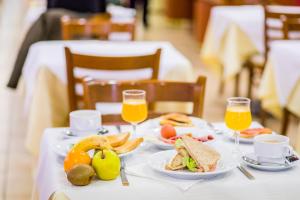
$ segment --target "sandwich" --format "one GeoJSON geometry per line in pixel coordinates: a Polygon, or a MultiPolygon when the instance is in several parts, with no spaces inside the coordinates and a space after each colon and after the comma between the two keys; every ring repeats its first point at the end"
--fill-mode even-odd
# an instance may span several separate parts
{"type": "Polygon", "coordinates": [[[186,127],[193,126],[191,119],[187,116],[183,114],[177,113],[172,113],[168,114],[161,116],[160,124],[162,125],[169,124],[173,126],[182,126],[186,127]]]}
{"type": "Polygon", "coordinates": [[[175,146],[177,153],[166,166],[166,169],[174,171],[177,170],[186,169],[192,172],[210,172],[215,170],[218,162],[220,159],[220,154],[216,150],[209,146],[186,135],[176,141],[175,146]]]}

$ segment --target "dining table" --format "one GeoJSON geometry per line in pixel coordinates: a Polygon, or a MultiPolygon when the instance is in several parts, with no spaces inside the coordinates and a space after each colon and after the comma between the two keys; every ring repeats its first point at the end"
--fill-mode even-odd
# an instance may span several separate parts
{"type": "MultiPolygon", "coordinates": [[[[192,82],[196,80],[192,65],[189,60],[176,49],[171,43],[163,41],[113,41],[83,40],[81,41],[45,41],[36,43],[31,46],[23,68],[24,90],[24,112],[28,120],[27,134],[25,142],[27,150],[35,156],[39,153],[40,142],[42,134],[45,128],[50,127],[57,127],[68,126],[68,119],[69,109],[67,91],[67,87],[66,64],[64,51],[64,47],[69,47],[72,52],[100,56],[129,56],[151,54],[155,52],[158,48],[162,49],[160,62],[159,77],[160,80],[178,81],[188,81],[192,82]]],[[[150,78],[151,72],[150,68],[140,70],[118,71],[84,71],[79,75],[86,76],[86,75],[103,80],[133,80],[150,78]]],[[[171,109],[178,108],[178,112],[189,112],[191,105],[185,105],[173,103],[156,108],[166,112],[171,109]]]]}
{"type": "Polygon", "coordinates": [[[280,40],[278,41],[273,41],[270,45],[270,51],[268,55],[267,62],[265,69],[263,73],[261,82],[259,88],[258,94],[260,99],[262,103],[263,108],[267,111],[280,118],[282,115],[282,110],[285,106],[295,114],[300,117],[300,63],[299,59],[300,55],[300,41],[296,40],[280,40]]]}
{"type": "MultiPolygon", "coordinates": [[[[217,73],[221,74],[223,80],[232,78],[239,73],[240,73],[246,60],[250,57],[257,54],[262,54],[265,52],[264,41],[264,8],[260,5],[243,5],[239,6],[216,6],[212,8],[209,21],[201,51],[201,59],[208,67],[217,73]]],[[[268,7],[273,11],[292,13],[300,13],[300,7],[296,6],[277,6],[273,5],[268,7]]],[[[278,27],[282,26],[280,21],[274,19],[268,22],[278,27]]]]}
{"type": "MultiPolygon", "coordinates": [[[[129,186],[123,186],[120,177],[111,181],[102,181],[95,178],[88,186],[73,186],[67,179],[63,166],[64,156],[60,154],[63,149],[61,144],[66,139],[64,133],[67,128],[49,128],[44,131],[41,143],[41,148],[36,176],[34,184],[34,199],[47,200],[51,194],[56,193],[64,194],[62,200],[66,197],[73,200],[92,199],[128,199],[137,200],[141,199],[148,200],[152,199],[177,200],[192,199],[236,200],[240,199],[251,200],[255,199],[274,200],[294,200],[299,198],[300,194],[299,188],[300,182],[300,168],[298,165],[286,170],[276,171],[261,171],[241,164],[255,177],[254,181],[249,179],[235,167],[227,173],[207,178],[203,178],[192,180],[184,179],[180,179],[166,175],[154,170],[150,167],[149,162],[152,154],[162,151],[147,140],[133,153],[124,158],[126,165],[125,171],[129,182],[129,186]]],[[[203,123],[201,129],[206,130],[206,133],[212,134],[215,139],[210,145],[219,146],[220,151],[231,153],[234,147],[234,141],[229,137],[223,122],[212,123],[216,129],[223,130],[222,134],[214,132],[208,127],[206,123],[203,123]]],[[[253,144],[240,143],[240,150],[244,153],[249,153],[253,152],[253,144]]],[[[137,130],[140,135],[146,138],[149,134],[147,126],[139,126],[137,130]]],[[[109,130],[109,134],[114,134],[118,133],[118,129],[114,126],[104,126],[109,130]]],[[[121,126],[121,132],[131,131],[131,126],[121,126]]],[[[252,127],[259,126],[258,122],[253,122],[252,127]]],[[[58,194],[56,200],[60,198],[58,194]]]]}

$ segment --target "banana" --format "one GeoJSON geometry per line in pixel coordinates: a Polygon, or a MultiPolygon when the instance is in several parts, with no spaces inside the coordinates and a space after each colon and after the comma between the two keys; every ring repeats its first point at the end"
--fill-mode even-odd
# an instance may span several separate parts
{"type": "Polygon", "coordinates": [[[126,143],[121,146],[113,148],[114,151],[118,154],[123,154],[131,151],[138,147],[143,141],[143,138],[138,138],[131,140],[126,142],[126,143]]]}
{"type": "Polygon", "coordinates": [[[117,147],[122,145],[126,143],[128,140],[130,136],[130,134],[128,131],[127,133],[123,133],[112,135],[105,136],[112,147],[117,147]]]}
{"type": "Polygon", "coordinates": [[[93,149],[112,149],[112,147],[109,142],[107,138],[103,136],[97,135],[94,135],[87,137],[83,139],[73,146],[72,150],[77,151],[82,151],[86,152],[93,149]]]}

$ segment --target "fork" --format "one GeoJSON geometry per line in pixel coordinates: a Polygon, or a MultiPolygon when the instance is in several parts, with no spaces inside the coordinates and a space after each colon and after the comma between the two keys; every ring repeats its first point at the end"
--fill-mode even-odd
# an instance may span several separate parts
{"type": "Polygon", "coordinates": [[[118,133],[121,133],[121,126],[120,125],[116,125],[116,130],[117,128],[118,133]]]}
{"type": "Polygon", "coordinates": [[[123,187],[124,186],[129,186],[129,182],[126,175],[125,169],[126,165],[124,159],[125,158],[121,158],[121,165],[120,174],[123,187]]]}
{"type": "Polygon", "coordinates": [[[214,133],[218,134],[222,134],[222,131],[216,128],[211,122],[207,122],[207,125],[214,133]]]}

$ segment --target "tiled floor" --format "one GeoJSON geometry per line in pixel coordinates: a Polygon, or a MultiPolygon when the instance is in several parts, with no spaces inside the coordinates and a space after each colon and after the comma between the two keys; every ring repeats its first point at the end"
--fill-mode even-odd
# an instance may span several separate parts
{"type": "MultiPolygon", "coordinates": [[[[26,1],[22,0],[3,0],[0,4],[0,112],[0,192],[0,200],[25,200],[30,199],[31,189],[33,180],[31,170],[31,158],[24,148],[24,142],[26,126],[26,118],[23,114],[22,105],[22,99],[20,91],[12,91],[6,88],[5,86],[13,64],[19,44],[23,37],[23,18],[26,12],[26,1]]],[[[216,76],[210,73],[201,63],[199,59],[200,46],[192,36],[190,25],[185,22],[171,22],[160,16],[156,15],[151,17],[151,22],[152,26],[146,30],[139,28],[139,39],[152,40],[166,40],[172,42],[193,64],[196,73],[206,75],[208,79],[205,107],[205,118],[210,121],[219,121],[223,119],[226,98],[232,94],[232,83],[228,84],[224,95],[219,97],[217,91],[218,80],[216,76]]],[[[268,125],[276,130],[279,126],[278,120],[270,120],[268,125]]],[[[295,125],[291,128],[295,130],[295,125]]]]}

